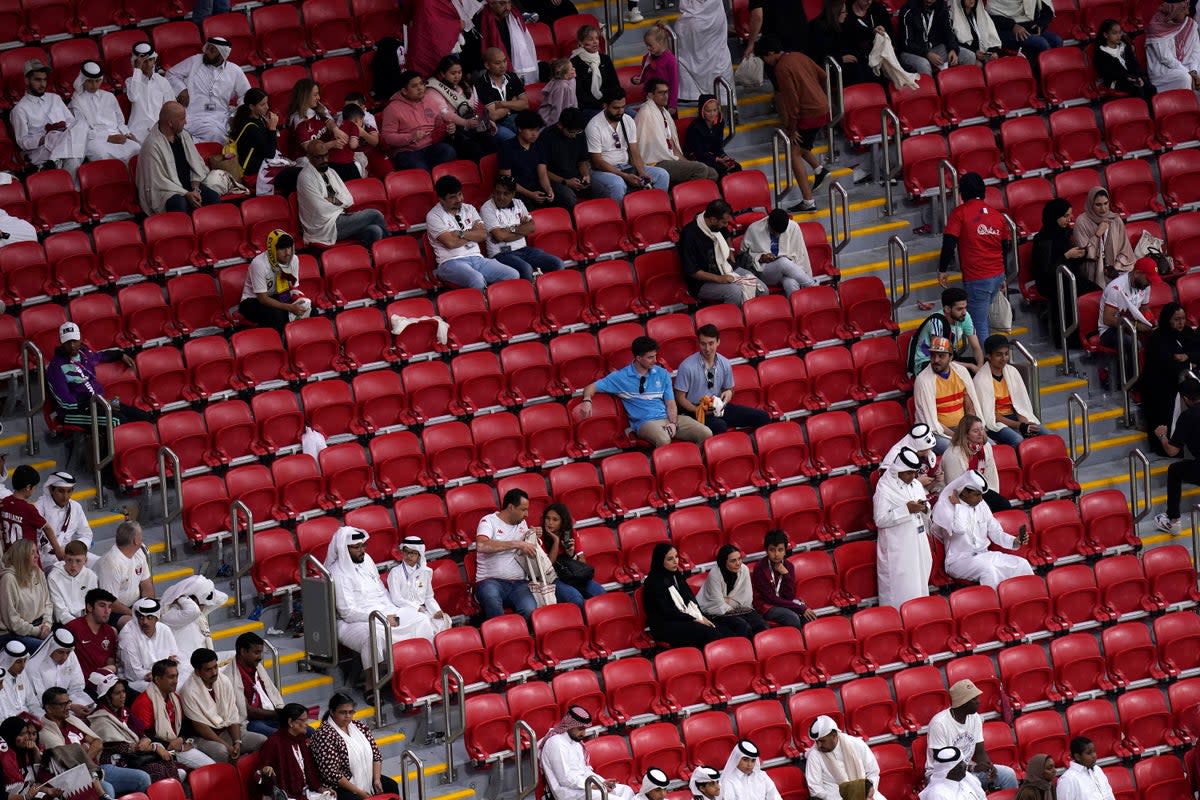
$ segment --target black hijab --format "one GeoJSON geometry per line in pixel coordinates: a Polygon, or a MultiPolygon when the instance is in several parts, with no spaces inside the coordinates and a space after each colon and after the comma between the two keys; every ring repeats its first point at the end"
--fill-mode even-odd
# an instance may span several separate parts
{"type": "Polygon", "coordinates": [[[719,549],[716,558],[717,566],[721,573],[724,579],[727,592],[732,592],[738,577],[738,572],[732,572],[727,569],[726,564],[729,555],[735,552],[740,552],[739,548],[731,544],[726,544],[719,549]]]}

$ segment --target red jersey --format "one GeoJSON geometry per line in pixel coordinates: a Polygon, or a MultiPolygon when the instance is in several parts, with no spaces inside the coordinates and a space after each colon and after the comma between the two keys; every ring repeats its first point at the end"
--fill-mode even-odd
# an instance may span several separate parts
{"type": "Polygon", "coordinates": [[[99,632],[93,633],[84,617],[79,617],[70,621],[64,626],[74,635],[76,643],[74,651],[84,675],[88,677],[92,672],[102,669],[116,656],[118,634],[114,627],[107,624],[101,625],[99,632]]]}
{"type": "MultiPolygon", "coordinates": [[[[153,738],[158,738],[155,726],[153,704],[147,693],[143,692],[134,701],[130,707],[130,716],[140,721],[143,725],[147,735],[153,738]]],[[[178,731],[178,723],[175,705],[168,698],[164,705],[169,724],[178,731]]]]}
{"type": "Polygon", "coordinates": [[[988,206],[983,200],[968,200],[957,207],[949,214],[944,233],[957,237],[959,259],[964,281],[988,279],[1003,275],[1005,271],[1004,257],[1001,242],[1009,240],[1009,230],[1000,212],[988,206]]]}
{"type": "Polygon", "coordinates": [[[3,542],[6,548],[22,539],[28,539],[37,547],[39,534],[47,522],[34,505],[12,494],[0,500],[0,526],[2,526],[3,542]]]}

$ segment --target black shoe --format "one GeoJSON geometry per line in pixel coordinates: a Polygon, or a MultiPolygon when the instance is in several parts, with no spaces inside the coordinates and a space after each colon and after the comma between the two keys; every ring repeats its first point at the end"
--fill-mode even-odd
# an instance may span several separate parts
{"type": "Polygon", "coordinates": [[[819,171],[815,173],[812,187],[814,191],[823,183],[830,173],[829,169],[823,166],[819,171]]]}

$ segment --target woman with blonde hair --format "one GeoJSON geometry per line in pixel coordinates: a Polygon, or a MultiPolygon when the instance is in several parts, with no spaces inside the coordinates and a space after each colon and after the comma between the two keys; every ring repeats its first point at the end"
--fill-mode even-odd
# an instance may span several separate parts
{"type": "Polygon", "coordinates": [[[0,640],[7,641],[15,639],[22,641],[31,653],[39,648],[51,631],[53,615],[53,606],[44,574],[38,565],[36,551],[33,541],[22,539],[7,546],[3,559],[3,567],[0,571],[0,640]]]}
{"type": "Polygon", "coordinates": [[[992,512],[1010,509],[1011,503],[996,491],[999,485],[999,478],[991,441],[981,418],[966,413],[955,428],[949,447],[942,457],[942,464],[947,485],[969,470],[975,470],[983,476],[989,487],[983,496],[992,512]]]}

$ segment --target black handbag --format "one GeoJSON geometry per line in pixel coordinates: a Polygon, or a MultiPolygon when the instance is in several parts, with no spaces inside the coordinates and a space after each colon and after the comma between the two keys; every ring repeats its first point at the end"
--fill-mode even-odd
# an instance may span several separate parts
{"type": "Polygon", "coordinates": [[[595,571],[592,566],[575,558],[559,558],[554,565],[558,579],[572,586],[579,587],[586,586],[594,577],[595,571]]]}

